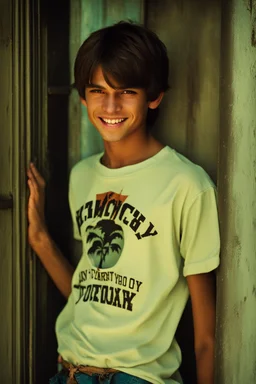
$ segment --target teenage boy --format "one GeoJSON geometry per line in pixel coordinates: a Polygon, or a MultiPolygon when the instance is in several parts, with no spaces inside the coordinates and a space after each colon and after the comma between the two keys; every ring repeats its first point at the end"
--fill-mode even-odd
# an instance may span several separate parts
{"type": "Polygon", "coordinates": [[[193,312],[198,384],[214,384],[214,353],[215,303],[214,280],[211,272],[219,265],[219,233],[214,184],[202,168],[194,164],[174,150],[156,140],[150,133],[147,120],[158,107],[168,86],[168,60],[165,46],[154,33],[143,27],[132,23],[121,22],[115,25],[92,33],[79,50],[75,65],[75,83],[90,120],[104,141],[104,152],[80,161],[71,171],[69,191],[70,208],[74,224],[74,236],[83,242],[83,250],[80,262],[74,272],[51,238],[45,225],[43,204],[45,182],[32,163],[28,171],[28,181],[30,196],[28,208],[29,226],[29,241],[53,280],[68,301],[57,320],[56,327],[58,349],[64,369],[50,381],[56,383],[72,382],[85,383],[99,382],[124,383],[166,383],[173,384],[182,382],[178,371],[181,361],[181,354],[175,338],[175,333],[190,292],[193,312]]]}

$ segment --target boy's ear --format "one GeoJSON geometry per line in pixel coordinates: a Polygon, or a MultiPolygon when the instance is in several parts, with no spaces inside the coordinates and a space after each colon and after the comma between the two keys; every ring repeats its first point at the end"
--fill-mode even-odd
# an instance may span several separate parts
{"type": "Polygon", "coordinates": [[[85,99],[81,97],[80,96],[81,103],[86,107],[87,107],[87,103],[85,99]]]}
{"type": "Polygon", "coordinates": [[[152,109],[156,109],[159,105],[161,102],[164,95],[164,92],[162,92],[158,95],[157,99],[154,100],[149,102],[148,107],[148,108],[152,109]]]}

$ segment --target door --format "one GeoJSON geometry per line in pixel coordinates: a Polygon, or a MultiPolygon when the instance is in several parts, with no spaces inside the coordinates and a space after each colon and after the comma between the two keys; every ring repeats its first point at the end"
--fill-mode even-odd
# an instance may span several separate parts
{"type": "Polygon", "coordinates": [[[0,374],[0,382],[22,383],[28,382],[29,374],[28,364],[29,358],[29,330],[27,326],[29,322],[29,267],[30,261],[27,253],[26,242],[26,216],[25,209],[26,183],[24,169],[27,146],[25,137],[29,132],[25,125],[24,103],[27,96],[24,76],[22,72],[26,60],[21,58],[19,52],[26,43],[26,32],[22,17],[26,11],[24,5],[15,1],[11,2],[7,1],[0,1],[0,53],[1,93],[0,114],[1,118],[0,145],[0,165],[1,169],[0,178],[0,279],[1,283],[0,298],[1,315],[0,320],[0,356],[2,367],[0,374]]]}
{"type": "Polygon", "coordinates": [[[37,315],[36,310],[37,285],[36,280],[40,283],[42,278],[37,279],[39,266],[27,243],[27,201],[28,195],[26,171],[30,159],[37,156],[38,164],[42,163],[44,140],[42,140],[45,123],[42,102],[44,73],[42,63],[43,37],[39,2],[24,0],[0,0],[0,55],[1,93],[0,114],[1,118],[0,133],[0,277],[1,284],[0,297],[1,314],[0,319],[0,358],[2,366],[0,373],[0,382],[20,384],[28,383],[34,384],[35,348],[37,315]]]}

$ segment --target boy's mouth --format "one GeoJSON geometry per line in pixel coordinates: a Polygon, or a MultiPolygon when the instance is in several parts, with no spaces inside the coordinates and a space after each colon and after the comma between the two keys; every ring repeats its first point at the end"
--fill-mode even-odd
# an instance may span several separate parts
{"type": "Polygon", "coordinates": [[[123,118],[109,119],[104,118],[100,117],[100,120],[105,124],[114,126],[115,125],[122,123],[126,120],[127,120],[127,118],[123,118]]]}

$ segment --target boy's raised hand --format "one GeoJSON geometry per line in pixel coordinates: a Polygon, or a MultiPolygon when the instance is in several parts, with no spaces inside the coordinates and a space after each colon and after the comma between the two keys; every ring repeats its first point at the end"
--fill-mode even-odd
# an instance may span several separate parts
{"type": "Polygon", "coordinates": [[[47,233],[47,228],[45,222],[44,208],[45,202],[45,181],[33,163],[30,163],[27,173],[28,179],[28,185],[30,193],[28,204],[28,220],[29,224],[28,231],[28,239],[29,243],[34,249],[44,234],[47,233]]]}

